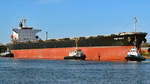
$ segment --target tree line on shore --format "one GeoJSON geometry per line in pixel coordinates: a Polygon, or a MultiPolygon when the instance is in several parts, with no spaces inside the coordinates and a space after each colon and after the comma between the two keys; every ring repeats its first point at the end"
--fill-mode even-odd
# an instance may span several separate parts
{"type": "Polygon", "coordinates": [[[150,47],[150,43],[144,43],[140,46],[143,47],[150,47]]]}

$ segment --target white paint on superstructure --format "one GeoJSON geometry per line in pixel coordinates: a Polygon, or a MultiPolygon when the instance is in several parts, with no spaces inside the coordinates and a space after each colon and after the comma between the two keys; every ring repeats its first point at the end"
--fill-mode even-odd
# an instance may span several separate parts
{"type": "MultiPolygon", "coordinates": [[[[18,29],[16,28],[11,31],[13,31],[12,38],[13,41],[22,42],[30,41],[34,41],[39,39],[37,35],[36,34],[42,30],[36,29],[31,28],[33,27],[25,27],[21,26],[21,28],[19,25],[18,29]]],[[[22,24],[22,23],[21,22],[21,24],[22,24]]]]}

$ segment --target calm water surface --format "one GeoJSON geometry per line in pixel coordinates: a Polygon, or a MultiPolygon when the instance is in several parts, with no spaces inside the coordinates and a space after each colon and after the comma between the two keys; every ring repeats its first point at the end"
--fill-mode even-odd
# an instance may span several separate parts
{"type": "Polygon", "coordinates": [[[150,84],[150,60],[145,61],[141,63],[133,62],[124,63],[120,62],[105,62],[81,61],[66,61],[46,60],[24,60],[5,58],[0,58],[0,84],[150,84]]]}

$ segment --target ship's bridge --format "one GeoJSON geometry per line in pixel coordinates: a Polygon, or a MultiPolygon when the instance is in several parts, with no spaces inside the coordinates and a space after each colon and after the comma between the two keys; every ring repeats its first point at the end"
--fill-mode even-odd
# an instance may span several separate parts
{"type": "Polygon", "coordinates": [[[13,35],[12,33],[11,37],[13,41],[21,42],[32,41],[40,39],[39,38],[36,34],[42,30],[38,29],[33,29],[33,27],[23,27],[22,23],[19,23],[19,27],[17,28],[15,28],[11,31],[13,31],[13,35]],[[21,25],[21,26],[20,27],[20,25],[21,25]]]}

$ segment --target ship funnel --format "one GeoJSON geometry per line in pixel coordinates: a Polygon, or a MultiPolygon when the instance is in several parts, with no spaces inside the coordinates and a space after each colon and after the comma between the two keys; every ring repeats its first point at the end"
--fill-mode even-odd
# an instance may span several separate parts
{"type": "Polygon", "coordinates": [[[19,23],[19,28],[22,28],[23,26],[22,22],[19,23]]]}

